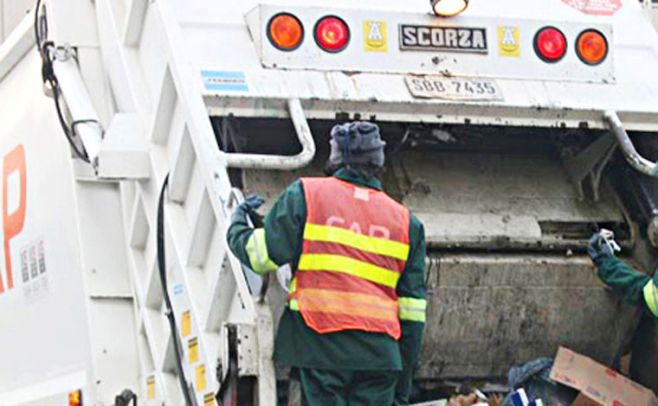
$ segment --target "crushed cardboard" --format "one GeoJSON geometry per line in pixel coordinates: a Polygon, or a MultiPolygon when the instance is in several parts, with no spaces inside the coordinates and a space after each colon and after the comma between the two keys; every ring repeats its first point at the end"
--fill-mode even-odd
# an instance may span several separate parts
{"type": "Polygon", "coordinates": [[[561,347],[558,352],[550,376],[552,380],[575,389],[581,392],[572,405],[576,406],[658,406],[658,400],[653,392],[605,366],[600,364],[589,358],[564,347],[561,347]]]}

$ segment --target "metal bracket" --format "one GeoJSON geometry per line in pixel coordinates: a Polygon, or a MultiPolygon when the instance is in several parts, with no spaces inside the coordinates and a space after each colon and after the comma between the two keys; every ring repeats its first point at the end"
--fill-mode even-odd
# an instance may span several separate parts
{"type": "Polygon", "coordinates": [[[564,166],[573,181],[575,182],[582,200],[590,199],[596,202],[600,199],[599,191],[602,174],[616,148],[615,139],[609,134],[605,134],[591,144],[576,156],[564,160],[564,166]],[[589,191],[592,195],[587,195],[589,191]]]}
{"type": "Polygon", "coordinates": [[[104,138],[101,143],[95,163],[96,173],[98,178],[109,180],[142,179],[148,179],[150,175],[150,164],[148,150],[148,146],[142,137],[139,137],[141,130],[136,114],[117,113],[112,119],[104,138]]]}

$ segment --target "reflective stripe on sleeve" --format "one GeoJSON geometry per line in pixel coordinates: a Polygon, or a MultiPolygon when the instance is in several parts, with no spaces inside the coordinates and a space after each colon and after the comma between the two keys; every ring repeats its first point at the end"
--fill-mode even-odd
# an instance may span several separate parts
{"type": "Polygon", "coordinates": [[[345,256],[329,254],[302,254],[298,267],[298,271],[326,271],[343,273],[348,274],[385,286],[395,288],[400,277],[398,272],[383,268],[345,256]]]}
{"type": "Polygon", "coordinates": [[[340,244],[364,251],[401,260],[406,261],[409,255],[410,246],[396,241],[362,235],[343,228],[307,223],[304,230],[304,240],[336,243],[340,244]]]}
{"type": "Polygon", "coordinates": [[[423,299],[410,298],[406,297],[401,297],[398,299],[399,303],[399,317],[401,321],[409,321],[420,322],[424,323],[426,320],[426,315],[427,301],[423,299]]]}
{"type": "Polygon", "coordinates": [[[645,286],[643,290],[644,294],[645,301],[648,307],[654,316],[658,318],[658,290],[652,279],[645,286]]]}
{"type": "Polygon", "coordinates": [[[252,270],[257,273],[262,275],[268,272],[276,271],[278,267],[269,257],[266,241],[265,231],[262,227],[254,230],[253,234],[249,239],[245,248],[246,251],[249,258],[252,270]]]}

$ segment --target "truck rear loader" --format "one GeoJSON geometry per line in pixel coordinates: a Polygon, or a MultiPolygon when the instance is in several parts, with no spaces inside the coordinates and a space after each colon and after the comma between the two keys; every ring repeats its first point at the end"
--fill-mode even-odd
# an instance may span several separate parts
{"type": "MultiPolygon", "coordinates": [[[[429,306],[423,350],[415,379],[416,393],[429,393],[445,385],[467,381],[504,382],[511,366],[554,354],[561,344],[611,366],[632,349],[632,378],[657,389],[658,341],[653,322],[621,302],[599,282],[584,249],[591,233],[602,228],[613,230],[625,256],[647,271],[655,268],[658,242],[658,189],[654,159],[658,157],[658,40],[647,11],[635,0],[576,1],[572,0],[472,0],[465,12],[450,18],[435,16],[428,1],[211,0],[43,0],[5,37],[0,49],[0,131],[2,239],[0,269],[0,405],[128,404],[134,398],[146,405],[275,404],[288,373],[272,364],[273,337],[286,294],[275,278],[261,278],[243,265],[227,250],[226,231],[233,207],[248,193],[259,193],[271,204],[287,185],[300,176],[320,176],[328,155],[328,133],[333,123],[368,119],[380,125],[387,147],[385,190],[412,210],[424,222],[428,244],[427,275],[429,306]]],[[[3,0],[3,11],[20,3],[3,0]]]]}

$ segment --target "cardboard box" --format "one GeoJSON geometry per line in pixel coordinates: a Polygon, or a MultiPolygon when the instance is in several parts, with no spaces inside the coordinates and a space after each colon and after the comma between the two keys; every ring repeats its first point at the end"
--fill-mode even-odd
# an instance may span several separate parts
{"type": "Polygon", "coordinates": [[[561,346],[557,354],[550,378],[555,381],[580,391],[580,395],[572,405],[576,406],[658,406],[658,400],[652,391],[638,384],[589,358],[561,346]]]}

